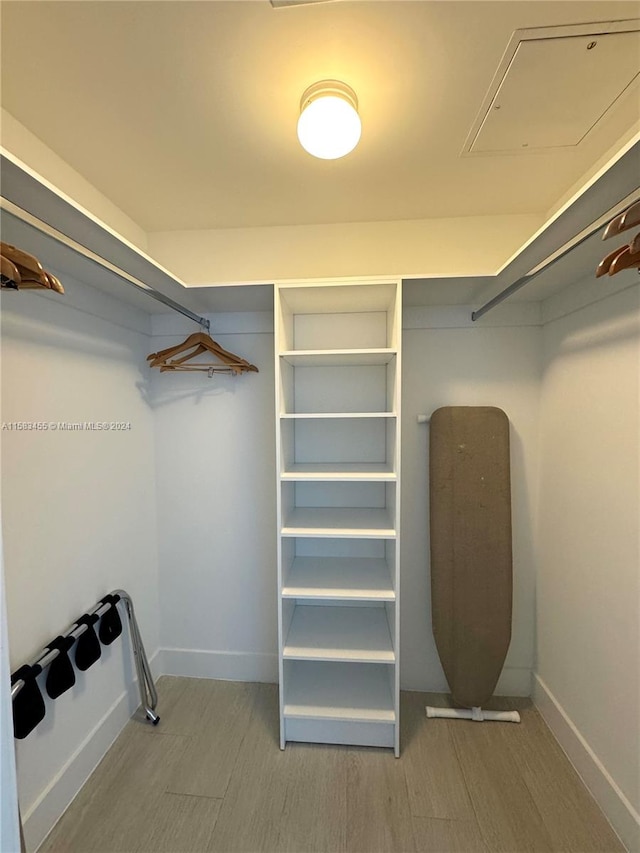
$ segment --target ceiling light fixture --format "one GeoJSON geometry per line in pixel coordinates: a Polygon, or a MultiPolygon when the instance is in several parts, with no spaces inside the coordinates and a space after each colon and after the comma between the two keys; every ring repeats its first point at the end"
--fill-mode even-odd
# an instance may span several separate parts
{"type": "Polygon", "coordinates": [[[312,155],[321,159],[337,159],[351,152],[358,144],[361,134],[361,122],[358,113],[358,103],[356,94],[350,87],[340,81],[326,80],[314,84],[304,91],[300,104],[301,112],[297,128],[298,138],[303,148],[312,155]]]}

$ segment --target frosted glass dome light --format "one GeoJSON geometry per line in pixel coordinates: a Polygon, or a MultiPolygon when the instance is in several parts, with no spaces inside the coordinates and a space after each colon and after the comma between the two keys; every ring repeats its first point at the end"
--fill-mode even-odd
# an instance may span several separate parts
{"type": "Polygon", "coordinates": [[[297,128],[298,138],[303,148],[312,155],[321,159],[337,159],[351,152],[358,144],[361,134],[361,122],[357,110],[358,104],[355,92],[347,85],[338,81],[322,81],[311,86],[304,92],[301,101],[301,112],[297,128]]]}

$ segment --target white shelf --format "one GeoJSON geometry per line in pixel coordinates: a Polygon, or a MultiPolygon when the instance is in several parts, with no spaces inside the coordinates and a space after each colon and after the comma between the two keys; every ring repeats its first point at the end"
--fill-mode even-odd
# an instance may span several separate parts
{"type": "Polygon", "coordinates": [[[290,469],[281,473],[281,480],[286,481],[376,481],[395,482],[398,478],[389,463],[353,463],[339,462],[337,463],[299,463],[291,465],[290,469]]]}
{"type": "Polygon", "coordinates": [[[283,650],[284,659],[309,660],[394,663],[395,659],[385,607],[342,607],[298,605],[295,609],[283,650]]]}
{"type": "Polygon", "coordinates": [[[399,756],[399,592],[401,349],[401,281],[352,279],[275,284],[275,343],[278,548],[280,713],[280,745],[283,750],[288,741],[392,747],[399,756]]]}
{"type": "Polygon", "coordinates": [[[337,507],[296,507],[283,520],[281,535],[285,537],[296,537],[305,536],[322,537],[327,536],[339,538],[344,537],[395,538],[396,533],[388,510],[383,508],[337,507]]]}
{"type": "Polygon", "coordinates": [[[327,663],[309,663],[297,661],[291,663],[285,690],[284,715],[288,718],[304,718],[338,720],[357,722],[395,722],[394,704],[388,677],[388,667],[373,664],[364,666],[355,664],[327,663]]]}
{"type": "Polygon", "coordinates": [[[385,560],[380,558],[344,557],[295,557],[282,590],[282,598],[302,598],[332,600],[365,600],[394,601],[395,597],[388,566],[385,560]]]}
{"type": "Polygon", "coordinates": [[[283,413],[279,416],[283,419],[352,419],[375,418],[396,418],[396,412],[328,412],[326,413],[316,412],[310,413],[283,413]]]}
{"type": "Polygon", "coordinates": [[[349,366],[382,365],[391,362],[398,352],[394,349],[380,348],[378,349],[304,350],[288,350],[280,353],[280,358],[293,366],[301,367],[310,366],[349,366]]]}

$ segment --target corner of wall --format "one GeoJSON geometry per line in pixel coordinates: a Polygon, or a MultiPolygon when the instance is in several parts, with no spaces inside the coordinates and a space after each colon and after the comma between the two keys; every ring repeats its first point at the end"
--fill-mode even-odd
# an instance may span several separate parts
{"type": "Polygon", "coordinates": [[[622,791],[569,715],[538,674],[534,674],[533,683],[533,699],[535,705],[570,761],[602,809],[625,846],[630,851],[640,850],[640,815],[622,791]]]}

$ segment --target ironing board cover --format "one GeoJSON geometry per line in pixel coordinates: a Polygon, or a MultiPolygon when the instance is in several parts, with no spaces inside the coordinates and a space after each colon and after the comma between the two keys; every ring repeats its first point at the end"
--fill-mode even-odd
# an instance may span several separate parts
{"type": "Polygon", "coordinates": [[[432,611],[433,631],[439,656],[455,703],[463,707],[480,707],[491,697],[503,667],[511,636],[512,594],[512,561],[509,422],[503,410],[491,407],[443,407],[433,413],[430,423],[430,534],[432,611]]]}

